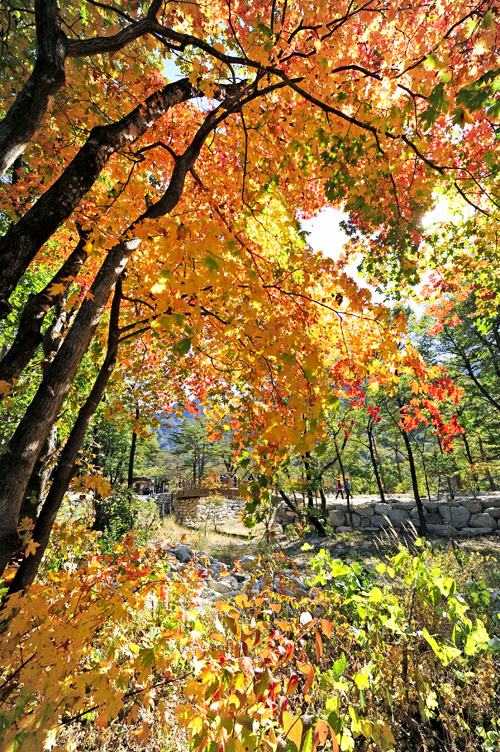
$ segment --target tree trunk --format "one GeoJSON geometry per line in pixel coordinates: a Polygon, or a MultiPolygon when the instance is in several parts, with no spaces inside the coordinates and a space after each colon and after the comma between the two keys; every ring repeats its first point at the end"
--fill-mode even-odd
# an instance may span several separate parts
{"type": "Polygon", "coordinates": [[[54,424],[50,431],[46,442],[43,448],[42,454],[36,463],[29,482],[27,488],[19,516],[21,520],[28,516],[35,523],[43,503],[45,493],[52,469],[51,463],[54,461],[57,443],[57,428],[54,424]]]}
{"type": "MultiPolygon", "coordinates": [[[[135,430],[133,430],[132,434],[130,450],[129,454],[128,471],[128,482],[127,484],[129,488],[132,488],[134,483],[134,469],[135,459],[137,440],[137,434],[135,430]]],[[[139,407],[136,407],[135,414],[136,422],[139,418],[139,407]]]]}
{"type": "Polygon", "coordinates": [[[321,511],[323,519],[327,520],[328,513],[327,506],[327,502],[324,490],[323,485],[324,484],[320,483],[319,490],[321,502],[321,511]]]}
{"type": "Polygon", "coordinates": [[[381,483],[385,492],[386,484],[384,478],[383,464],[377,447],[374,433],[372,433],[373,448],[377,458],[380,471],[380,477],[381,483]]]}
{"type": "Polygon", "coordinates": [[[311,461],[311,453],[307,451],[304,455],[303,459],[305,471],[308,506],[310,509],[314,508],[314,503],[312,482],[311,461]]]}
{"type": "Polygon", "coordinates": [[[352,508],[350,496],[346,489],[346,479],[344,466],[341,459],[341,455],[338,448],[337,442],[335,437],[334,441],[336,450],[337,457],[342,475],[343,483],[344,490],[346,490],[346,496],[348,515],[350,523],[351,529],[355,530],[354,529],[354,524],[352,514],[352,508]]]}
{"type": "Polygon", "coordinates": [[[408,457],[413,491],[418,513],[419,525],[419,532],[423,535],[427,534],[427,530],[423,507],[419,492],[415,461],[409,438],[406,432],[402,429],[400,429],[405,445],[408,457]]]}
{"type": "MultiPolygon", "coordinates": [[[[88,233],[82,234],[79,243],[46,287],[41,291],[29,299],[22,313],[16,337],[12,345],[0,361],[0,380],[12,385],[18,378],[33,356],[37,348],[43,341],[41,330],[45,318],[50,308],[59,303],[67,292],[70,285],[87,258],[87,253],[84,248],[88,233]]],[[[2,392],[0,400],[5,396],[2,392]]]]}
{"type": "Polygon", "coordinates": [[[399,482],[401,485],[403,481],[402,476],[400,463],[398,447],[396,445],[395,452],[395,456],[397,468],[399,482]]]}
{"type": "Polygon", "coordinates": [[[367,432],[369,443],[369,450],[373,468],[382,503],[385,502],[385,496],[383,487],[379,473],[373,445],[373,426],[368,423],[367,432]]]}
{"type": "MultiPolygon", "coordinates": [[[[306,519],[316,530],[318,534],[324,537],[326,536],[326,531],[323,525],[319,519],[312,514],[311,516],[309,506],[304,511],[306,519]]],[[[284,492],[279,486],[278,488],[278,492],[281,497],[290,509],[294,512],[299,520],[302,516],[298,508],[284,492]]]]}
{"type": "Polygon", "coordinates": [[[0,177],[24,150],[36,131],[46,111],[50,100],[65,82],[64,64],[65,60],[65,36],[59,29],[57,0],[35,0],[35,16],[38,52],[33,72],[19,93],[7,114],[0,123],[0,177]]]}
{"type": "MultiPolygon", "coordinates": [[[[19,548],[20,540],[17,531],[20,510],[29,479],[51,428],[65,400],[82,359],[94,335],[110,295],[129,258],[140,243],[139,238],[132,237],[116,244],[108,253],[92,285],[90,297],[83,302],[73,324],[56,356],[50,365],[40,386],[11,440],[0,466],[0,573],[4,569],[13,553],[19,548]]],[[[207,116],[183,155],[176,160],[168,187],[161,198],[144,212],[123,234],[130,237],[137,225],[141,225],[144,220],[164,216],[176,206],[183,192],[186,176],[193,166],[207,137],[226,114],[219,116],[219,110],[213,110],[207,116]]]]}
{"type": "Polygon", "coordinates": [[[33,541],[39,544],[34,554],[23,559],[10,585],[8,596],[23,589],[33,582],[41,562],[48,543],[51,531],[63,498],[77,469],[76,461],[86,432],[93,416],[104,395],[105,390],[115,366],[119,343],[119,312],[121,297],[121,279],[116,286],[110,318],[107,353],[91,392],[80,411],[62,452],[59,462],[54,472],[50,489],[39,515],[33,533],[33,541]]]}
{"type": "MultiPolygon", "coordinates": [[[[452,500],[454,499],[454,495],[453,488],[450,478],[450,477],[446,472],[446,475],[445,475],[449,491],[449,495],[452,500]]],[[[441,440],[439,435],[438,434],[437,439],[441,455],[444,456],[444,452],[442,446],[441,440]]]]}
{"type": "Polygon", "coordinates": [[[473,493],[475,497],[477,491],[479,491],[479,485],[477,473],[474,466],[474,463],[471,451],[470,446],[465,433],[461,434],[463,440],[468,461],[471,469],[471,473],[473,482],[473,493]]]}
{"type": "Polygon", "coordinates": [[[496,491],[498,490],[492,475],[491,474],[489,467],[487,463],[483,442],[481,437],[479,435],[478,440],[479,444],[480,456],[481,460],[485,467],[485,473],[488,480],[491,491],[496,491]]]}
{"type": "Polygon", "coordinates": [[[110,294],[129,257],[139,240],[121,242],[109,252],[91,288],[92,298],[84,300],[72,326],[57,354],[47,370],[40,386],[11,440],[0,465],[0,571],[4,569],[10,557],[20,545],[17,530],[19,514],[29,479],[51,428],[55,421],[67,395],[82,359],[94,335],[110,294]]]}
{"type": "Polygon", "coordinates": [[[427,493],[428,500],[431,501],[431,497],[429,481],[428,477],[427,468],[424,457],[423,452],[422,454],[422,464],[424,475],[427,493]]]}
{"type": "Polygon", "coordinates": [[[133,143],[173,106],[196,96],[199,92],[185,79],[166,86],[149,97],[124,118],[112,124],[93,128],[87,141],[61,175],[15,225],[11,227],[0,241],[0,265],[2,272],[0,283],[0,318],[5,317],[10,311],[8,300],[18,281],[39,250],[60,226],[69,218],[84,196],[94,184],[111,156],[118,150],[133,143]]]}

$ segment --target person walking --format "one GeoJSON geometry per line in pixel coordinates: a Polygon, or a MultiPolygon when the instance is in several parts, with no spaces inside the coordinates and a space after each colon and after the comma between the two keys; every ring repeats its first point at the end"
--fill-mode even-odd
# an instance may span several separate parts
{"type": "Polygon", "coordinates": [[[337,499],[339,495],[339,493],[342,499],[344,498],[343,493],[342,483],[340,478],[337,478],[337,493],[335,498],[337,499]]]}
{"type": "Polygon", "coordinates": [[[352,490],[352,486],[349,478],[347,477],[346,476],[344,486],[346,494],[346,499],[349,500],[349,498],[353,498],[352,490]]]}

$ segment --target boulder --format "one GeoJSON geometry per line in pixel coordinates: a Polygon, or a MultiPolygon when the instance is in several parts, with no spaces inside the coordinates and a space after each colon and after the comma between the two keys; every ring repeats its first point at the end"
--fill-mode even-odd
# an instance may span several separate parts
{"type": "Polygon", "coordinates": [[[453,506],[451,507],[445,506],[440,507],[440,514],[447,522],[451,522],[455,528],[461,528],[466,526],[471,518],[471,514],[469,510],[462,506],[453,506]]]}
{"type": "Polygon", "coordinates": [[[457,536],[477,536],[491,534],[494,530],[490,527],[486,528],[480,527],[466,527],[456,531],[457,536]]]}
{"type": "Polygon", "coordinates": [[[365,517],[367,518],[362,518],[361,521],[360,526],[362,529],[371,528],[372,523],[371,522],[371,518],[369,518],[365,517]]]}
{"type": "Polygon", "coordinates": [[[334,527],[343,525],[345,521],[345,516],[343,512],[339,510],[330,510],[328,517],[330,524],[334,526],[334,527]]]}
{"type": "Polygon", "coordinates": [[[255,562],[257,557],[253,555],[249,555],[242,557],[239,561],[239,563],[242,569],[247,572],[251,570],[254,563],[255,562]]]}
{"type": "Polygon", "coordinates": [[[392,505],[394,509],[398,509],[410,511],[415,505],[415,503],[411,501],[397,501],[392,504],[392,505]]]}
{"type": "Polygon", "coordinates": [[[353,507],[355,508],[355,513],[362,517],[367,518],[371,517],[375,513],[374,506],[368,505],[357,505],[353,507]]]}
{"type": "Polygon", "coordinates": [[[230,575],[229,576],[225,576],[221,578],[220,577],[219,583],[223,583],[225,585],[229,586],[231,590],[240,589],[238,588],[242,585],[241,584],[234,576],[230,575]]]}
{"type": "Polygon", "coordinates": [[[463,506],[467,508],[471,513],[472,514],[474,514],[482,512],[482,504],[480,501],[476,500],[468,500],[463,502],[463,506]]]}
{"type": "Polygon", "coordinates": [[[497,525],[496,519],[492,517],[489,513],[484,512],[484,513],[472,515],[470,519],[470,527],[475,528],[487,528],[496,529],[497,525]]]}
{"type": "Polygon", "coordinates": [[[423,505],[425,510],[429,512],[436,513],[438,512],[439,503],[437,502],[424,502],[423,505]]]}
{"type": "Polygon", "coordinates": [[[206,586],[212,590],[221,594],[226,594],[232,591],[233,589],[229,583],[221,581],[216,581],[211,578],[207,578],[205,582],[206,586]]]}
{"type": "Polygon", "coordinates": [[[370,519],[370,524],[375,527],[379,528],[382,527],[386,527],[390,525],[389,520],[389,519],[381,515],[377,514],[374,514],[370,519]]]}
{"type": "Polygon", "coordinates": [[[450,536],[450,530],[448,525],[442,524],[427,524],[427,529],[428,533],[436,535],[445,536],[450,536]]]}
{"type": "Polygon", "coordinates": [[[399,508],[389,510],[388,516],[392,524],[396,527],[398,527],[409,519],[409,515],[407,511],[399,508]]]}
{"type": "Polygon", "coordinates": [[[179,545],[171,549],[171,552],[176,559],[183,564],[190,562],[194,555],[192,551],[187,546],[179,545]]]}
{"type": "Polygon", "coordinates": [[[442,518],[440,514],[436,513],[428,513],[425,519],[427,523],[434,524],[442,524],[442,518]]]}
{"type": "Polygon", "coordinates": [[[492,517],[496,519],[496,520],[500,520],[500,507],[489,507],[484,510],[484,511],[492,517]]]}
{"type": "Polygon", "coordinates": [[[380,503],[375,504],[374,510],[376,514],[381,515],[387,514],[391,511],[392,507],[390,504],[382,502],[378,502],[380,503]]]}

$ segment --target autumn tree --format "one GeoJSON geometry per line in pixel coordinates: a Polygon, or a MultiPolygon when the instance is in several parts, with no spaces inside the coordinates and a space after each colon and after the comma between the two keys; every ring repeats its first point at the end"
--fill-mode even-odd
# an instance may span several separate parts
{"type": "Polygon", "coordinates": [[[0,464],[0,568],[22,547],[17,530],[28,487],[52,429],[58,425],[91,342],[99,341],[101,354],[93,383],[79,395],[81,408],[66,432],[32,536],[38,552],[22,562],[16,587],[27,584],[34,576],[62,498],[74,474],[81,442],[117,364],[130,381],[138,370],[136,342],[144,343],[148,363],[182,391],[233,404],[263,464],[279,460],[291,445],[304,454],[324,431],[323,416],[333,390],[355,394],[368,379],[390,380],[403,357],[395,345],[405,325],[371,302],[337,264],[311,253],[298,232],[297,217],[313,214],[329,203],[346,206],[358,245],[364,245],[370,270],[403,281],[416,278],[422,235],[418,217],[431,205],[436,184],[456,191],[479,212],[491,214],[492,195],[484,186],[484,165],[494,160],[495,81],[497,46],[497,0],[445,2],[430,16],[426,2],[401,7],[391,0],[370,0],[360,5],[338,0],[321,3],[174,3],[153,0],[148,4],[36,1],[33,7],[3,4],[3,56],[0,73],[6,98],[0,134],[2,215],[0,313],[8,316],[19,285],[35,266],[51,273],[24,305],[15,337],[0,364],[2,397],[15,402],[56,306],[71,312],[71,322],[44,364],[36,391],[13,429],[0,464]],[[175,59],[183,78],[169,83],[165,64],[175,59]],[[466,94],[480,87],[479,99],[466,94]]]}

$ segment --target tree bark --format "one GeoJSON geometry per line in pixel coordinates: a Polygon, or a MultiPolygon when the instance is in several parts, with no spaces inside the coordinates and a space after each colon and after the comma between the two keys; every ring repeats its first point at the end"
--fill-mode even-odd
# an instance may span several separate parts
{"type": "MultiPolygon", "coordinates": [[[[77,370],[95,332],[110,295],[129,258],[140,243],[140,239],[132,237],[117,243],[108,253],[92,285],[90,298],[83,302],[73,324],[56,356],[46,372],[44,379],[12,438],[0,466],[0,573],[4,569],[11,556],[19,547],[19,537],[17,531],[20,510],[29,479],[51,428],[69,391],[77,370]]],[[[176,161],[168,187],[162,197],[129,226],[125,234],[130,236],[138,225],[146,219],[159,217],[170,212],[177,204],[182,194],[187,174],[192,168],[207,136],[225,116],[219,117],[217,108],[208,114],[186,151],[176,161]]]]}
{"type": "Polygon", "coordinates": [[[158,0],[153,0],[146,17],[129,25],[114,35],[87,39],[70,39],[60,30],[57,0],[35,0],[35,19],[37,43],[37,56],[33,71],[17,96],[13,104],[5,116],[0,122],[0,178],[22,153],[35,134],[47,110],[49,103],[65,82],[65,62],[68,57],[81,57],[119,51],[131,42],[148,33],[163,32],[165,36],[169,32],[160,25],[155,17],[161,4],[158,0]]]}
{"type": "Polygon", "coordinates": [[[348,516],[350,524],[352,530],[354,530],[354,523],[352,513],[352,506],[350,496],[346,489],[346,480],[345,469],[341,459],[341,455],[339,451],[336,439],[335,437],[334,440],[337,457],[339,464],[342,476],[343,487],[346,493],[346,497],[348,516]]]}
{"type": "Polygon", "coordinates": [[[466,434],[462,433],[461,435],[463,440],[467,457],[471,470],[472,478],[473,482],[474,496],[479,489],[479,485],[477,473],[474,466],[474,463],[469,443],[466,434]]]}
{"type": "Polygon", "coordinates": [[[18,281],[41,247],[71,215],[83,197],[91,188],[109,159],[116,151],[132,144],[173,106],[199,95],[198,91],[186,78],[166,86],[149,97],[122,119],[112,124],[93,128],[87,141],[61,175],[15,225],[11,227],[0,241],[0,266],[3,270],[0,286],[0,318],[5,317],[10,311],[8,300],[18,281]]]}
{"type": "Polygon", "coordinates": [[[306,478],[307,490],[308,506],[311,510],[314,506],[313,492],[312,483],[311,458],[311,452],[306,452],[303,458],[306,478]]]}
{"type": "Polygon", "coordinates": [[[367,432],[369,444],[369,450],[373,468],[382,503],[385,502],[385,496],[383,487],[379,473],[378,467],[373,446],[373,426],[369,423],[367,427],[367,432]]]}
{"type": "Polygon", "coordinates": [[[57,0],[35,0],[35,18],[38,50],[33,72],[19,93],[10,109],[0,123],[0,178],[24,150],[36,131],[47,109],[50,99],[65,83],[64,61],[66,56],[65,45],[65,36],[59,28],[57,0]]]}
{"type": "Polygon", "coordinates": [[[55,463],[55,456],[57,445],[57,429],[54,424],[50,431],[40,457],[35,464],[25,495],[19,516],[20,520],[29,517],[35,523],[42,505],[45,493],[52,469],[51,464],[55,463]]]}
{"type": "Polygon", "coordinates": [[[419,532],[424,535],[427,533],[426,520],[425,522],[424,510],[418,488],[418,481],[416,473],[416,467],[410,441],[407,433],[402,429],[400,429],[405,445],[408,457],[413,491],[414,496],[417,508],[419,524],[419,532]]]}
{"type": "Polygon", "coordinates": [[[119,312],[122,293],[120,278],[116,285],[110,317],[107,352],[93,387],[84,405],[80,410],[75,423],[65,445],[53,477],[50,489],[36,522],[32,538],[38,545],[34,554],[23,559],[9,587],[8,596],[23,589],[32,583],[37,573],[49,540],[51,531],[62,501],[71,481],[77,470],[76,462],[86,432],[93,416],[104,395],[105,390],[115,366],[119,344],[119,312]]]}
{"type": "MultiPolygon", "coordinates": [[[[12,345],[0,362],[0,380],[12,386],[32,358],[37,348],[43,341],[41,330],[46,315],[51,308],[62,300],[87,257],[87,253],[84,249],[88,233],[84,233],[74,250],[56,274],[44,289],[29,299],[22,313],[16,337],[12,345]]],[[[4,395],[0,392],[0,401],[4,395]]]]}
{"type": "Polygon", "coordinates": [[[91,288],[92,297],[84,301],[66,338],[47,371],[37,392],[8,445],[8,450],[0,464],[0,554],[0,572],[4,568],[11,555],[19,545],[17,533],[18,518],[28,481],[52,426],[70,389],[78,368],[95,332],[111,292],[129,257],[140,241],[134,240],[120,243],[108,254],[91,288]]]}

